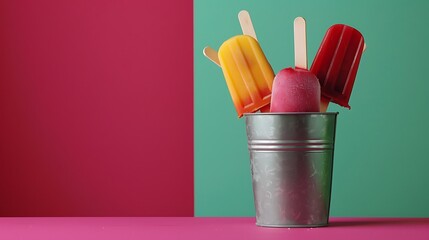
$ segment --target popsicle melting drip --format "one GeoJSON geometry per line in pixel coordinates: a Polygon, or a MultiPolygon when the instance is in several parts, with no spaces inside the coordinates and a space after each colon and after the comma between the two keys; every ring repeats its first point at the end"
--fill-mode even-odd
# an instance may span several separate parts
{"type": "Polygon", "coordinates": [[[316,55],[312,65],[310,71],[316,75],[320,83],[322,91],[322,102],[328,103],[330,101],[350,109],[349,102],[358,69],[364,46],[364,39],[361,33],[355,29],[349,26],[341,24],[337,24],[332,26],[328,29],[316,55]]]}
{"type": "Polygon", "coordinates": [[[271,99],[271,94],[272,84],[274,77],[274,73],[259,44],[254,38],[246,35],[238,35],[224,42],[221,46],[218,53],[219,59],[225,78],[227,85],[236,109],[238,117],[242,117],[243,113],[249,113],[257,111],[270,103],[271,99]]]}

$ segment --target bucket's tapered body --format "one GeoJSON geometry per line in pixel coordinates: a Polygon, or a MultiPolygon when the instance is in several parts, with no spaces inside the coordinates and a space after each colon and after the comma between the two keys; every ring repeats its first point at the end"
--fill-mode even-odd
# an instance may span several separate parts
{"type": "Polygon", "coordinates": [[[257,225],[271,227],[309,227],[324,226],[328,224],[331,190],[336,122],[337,113],[254,113],[245,115],[249,149],[257,225]]]}

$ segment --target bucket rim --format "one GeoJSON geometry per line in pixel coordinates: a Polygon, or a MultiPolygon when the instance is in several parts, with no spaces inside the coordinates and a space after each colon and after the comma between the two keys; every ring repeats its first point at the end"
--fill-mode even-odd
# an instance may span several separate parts
{"type": "Polygon", "coordinates": [[[258,112],[254,113],[244,113],[243,115],[247,117],[248,116],[255,116],[272,115],[310,115],[337,115],[340,113],[338,112],[268,112],[260,113],[262,112],[258,112]]]}

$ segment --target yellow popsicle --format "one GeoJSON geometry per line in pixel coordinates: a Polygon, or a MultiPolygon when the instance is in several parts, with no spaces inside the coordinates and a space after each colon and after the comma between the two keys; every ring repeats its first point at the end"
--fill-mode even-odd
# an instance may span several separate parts
{"type": "Polygon", "coordinates": [[[218,53],[219,60],[223,71],[226,82],[239,117],[243,117],[243,113],[249,113],[257,111],[270,103],[272,86],[274,77],[274,73],[259,44],[254,38],[247,35],[240,35],[229,39],[222,44],[218,53]]]}

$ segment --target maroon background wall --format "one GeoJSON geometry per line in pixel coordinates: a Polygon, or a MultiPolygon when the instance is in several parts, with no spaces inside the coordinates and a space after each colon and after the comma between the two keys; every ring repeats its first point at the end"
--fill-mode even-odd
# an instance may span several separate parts
{"type": "Polygon", "coordinates": [[[98,0],[1,0],[0,5],[0,216],[193,216],[193,69],[192,52],[193,46],[192,1],[98,0]]]}

